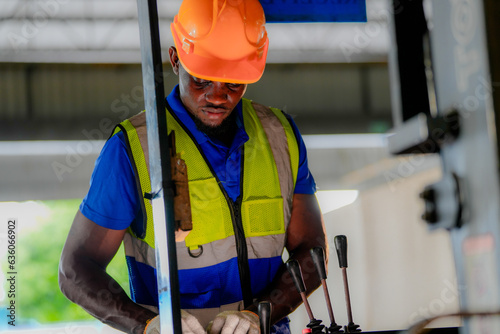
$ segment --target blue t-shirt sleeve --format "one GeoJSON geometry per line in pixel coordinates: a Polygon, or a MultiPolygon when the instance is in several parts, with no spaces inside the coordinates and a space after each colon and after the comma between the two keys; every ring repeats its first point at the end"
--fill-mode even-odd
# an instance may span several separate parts
{"type": "Polygon", "coordinates": [[[134,220],[140,208],[133,169],[127,153],[127,149],[123,135],[121,132],[108,139],[95,163],[95,167],[90,182],[90,189],[80,206],[80,210],[83,215],[100,226],[116,230],[126,229],[134,220]]]}
{"type": "Polygon", "coordinates": [[[316,191],[316,184],[314,179],[308,167],[307,151],[302,137],[294,121],[288,114],[284,113],[291,125],[298,143],[299,151],[299,162],[297,178],[294,193],[303,194],[314,194],[316,191]]]}

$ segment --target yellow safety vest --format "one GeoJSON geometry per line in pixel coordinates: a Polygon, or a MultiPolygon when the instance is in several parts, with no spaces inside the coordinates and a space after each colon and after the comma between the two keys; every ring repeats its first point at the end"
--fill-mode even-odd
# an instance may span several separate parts
{"type": "MultiPolygon", "coordinates": [[[[250,139],[243,146],[240,200],[235,203],[228,197],[214,172],[188,131],[180,123],[174,113],[167,110],[167,121],[168,133],[175,130],[176,140],[176,150],[185,161],[188,169],[189,188],[192,211],[193,229],[184,241],[176,244],[179,270],[211,266],[236,256],[240,257],[241,248],[246,248],[245,260],[281,256],[285,243],[285,232],[290,219],[293,194],[297,175],[299,155],[297,142],[291,125],[280,110],[266,107],[243,98],[243,125],[250,139]],[[200,250],[204,252],[198,257],[194,257],[200,250]]],[[[144,225],[139,232],[129,227],[129,232],[124,239],[126,255],[144,264],[155,267],[154,242],[154,229],[151,202],[144,198],[144,194],[151,192],[145,112],[143,112],[119,124],[115,132],[122,130],[129,147],[129,154],[134,166],[142,202],[144,225]]]]}

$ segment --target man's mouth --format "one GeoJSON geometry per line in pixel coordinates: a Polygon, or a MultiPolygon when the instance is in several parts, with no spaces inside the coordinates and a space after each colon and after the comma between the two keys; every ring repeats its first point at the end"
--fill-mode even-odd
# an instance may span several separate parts
{"type": "Polygon", "coordinates": [[[207,107],[209,108],[204,108],[203,107],[202,112],[210,118],[219,118],[226,114],[227,112],[228,111],[224,108],[219,108],[207,107]]]}

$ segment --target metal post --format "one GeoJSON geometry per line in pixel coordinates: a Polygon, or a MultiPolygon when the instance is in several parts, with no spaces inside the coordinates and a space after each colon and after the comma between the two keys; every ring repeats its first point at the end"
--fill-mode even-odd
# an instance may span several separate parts
{"type": "Polygon", "coordinates": [[[162,65],[157,7],[156,0],[137,0],[140,36],[145,106],[146,112],[147,130],[152,201],[155,236],[155,251],[158,288],[158,293],[161,333],[181,333],[180,306],[175,239],[175,226],[173,206],[173,192],[169,153],[162,65]]]}

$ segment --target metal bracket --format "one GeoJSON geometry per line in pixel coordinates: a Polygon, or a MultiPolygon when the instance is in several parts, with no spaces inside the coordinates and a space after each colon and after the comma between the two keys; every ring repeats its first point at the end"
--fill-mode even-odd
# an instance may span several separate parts
{"type": "Polygon", "coordinates": [[[430,117],[424,113],[420,113],[396,128],[392,131],[394,134],[388,137],[388,146],[390,153],[395,154],[439,153],[442,146],[455,140],[460,135],[460,118],[459,113],[455,108],[442,116],[430,117]]]}
{"type": "Polygon", "coordinates": [[[422,217],[428,224],[430,230],[441,228],[449,229],[461,227],[468,216],[466,206],[465,194],[463,181],[459,176],[454,173],[446,173],[441,180],[426,187],[420,196],[425,202],[425,210],[422,217]]]}

